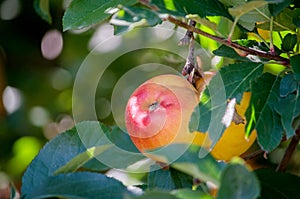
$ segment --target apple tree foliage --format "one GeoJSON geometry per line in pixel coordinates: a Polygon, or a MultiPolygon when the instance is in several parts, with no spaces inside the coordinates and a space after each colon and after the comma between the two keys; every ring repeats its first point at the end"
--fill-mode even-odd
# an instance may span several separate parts
{"type": "MultiPolygon", "coordinates": [[[[244,92],[249,90],[252,94],[250,104],[246,112],[247,123],[244,136],[249,136],[253,128],[257,130],[257,142],[260,149],[267,153],[277,148],[283,141],[299,137],[300,97],[300,3],[296,0],[255,0],[251,1],[239,0],[116,0],[73,0],[66,9],[62,19],[64,31],[85,28],[108,20],[114,28],[114,34],[121,34],[134,28],[159,25],[165,20],[197,33],[196,39],[207,36],[193,30],[205,27],[212,31],[219,46],[211,52],[221,57],[231,60],[230,64],[220,66],[219,70],[223,83],[227,100],[235,98],[238,104],[244,92]],[[225,22],[230,25],[230,29],[220,35],[219,27],[225,22]],[[189,19],[197,22],[196,27],[188,26],[189,19]],[[234,38],[234,33],[237,28],[241,33],[238,38],[234,38]],[[261,40],[254,39],[248,35],[257,35],[261,40]]],[[[118,180],[110,177],[105,173],[111,169],[120,169],[134,176],[135,171],[127,168],[146,158],[136,150],[129,137],[117,127],[105,125],[96,121],[78,123],[73,129],[60,134],[46,144],[29,166],[23,176],[21,195],[24,199],[61,197],[70,198],[181,198],[189,199],[200,198],[297,198],[300,184],[300,178],[294,175],[277,171],[273,168],[252,170],[247,167],[242,159],[234,159],[227,163],[217,161],[209,155],[199,159],[199,147],[191,146],[178,158],[172,154],[186,146],[178,144],[165,148],[158,154],[172,163],[167,166],[153,165],[140,178],[141,183],[128,187],[118,180]],[[102,163],[101,159],[109,162],[102,163]]],[[[213,104],[213,94],[208,87],[204,92],[205,98],[199,103],[200,117],[201,122],[197,129],[203,132],[208,131],[212,110],[216,110],[217,122],[224,129],[221,122],[225,110],[218,110],[219,104],[213,104]]],[[[35,0],[34,7],[39,16],[51,24],[48,0],[35,0]]],[[[212,82],[217,82],[218,78],[213,78],[212,82]]]]}

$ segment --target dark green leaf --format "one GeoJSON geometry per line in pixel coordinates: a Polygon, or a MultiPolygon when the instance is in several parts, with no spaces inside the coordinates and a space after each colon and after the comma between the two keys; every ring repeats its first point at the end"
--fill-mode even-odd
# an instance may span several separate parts
{"type": "Polygon", "coordinates": [[[35,10],[39,15],[42,19],[46,21],[50,24],[52,23],[52,19],[49,8],[49,0],[34,0],[34,8],[35,10]]]}
{"type": "Polygon", "coordinates": [[[266,198],[279,199],[286,198],[284,199],[293,198],[298,198],[299,196],[300,178],[296,176],[286,173],[276,172],[270,169],[260,169],[255,171],[256,175],[258,178],[260,182],[261,186],[261,194],[260,198],[262,199],[266,198]]]}
{"type": "Polygon", "coordinates": [[[204,182],[209,181],[214,183],[218,186],[220,180],[221,172],[224,166],[224,164],[216,161],[205,149],[198,146],[193,145],[189,146],[184,144],[173,144],[155,151],[151,151],[151,155],[153,155],[159,159],[165,162],[171,163],[171,167],[172,167],[187,174],[204,181],[204,182]],[[205,156],[199,156],[200,154],[204,154],[205,150],[205,156]]]}
{"type": "Polygon", "coordinates": [[[296,55],[292,57],[291,58],[290,60],[292,68],[295,74],[295,78],[299,83],[300,81],[300,55],[296,55]]]}
{"type": "Polygon", "coordinates": [[[137,27],[152,26],[156,25],[162,22],[158,15],[151,11],[142,7],[138,6],[124,7],[123,5],[122,10],[121,10],[117,13],[113,15],[112,19],[110,21],[111,24],[115,26],[115,30],[114,32],[115,34],[119,34],[125,31],[127,31],[137,27]]]}
{"type": "Polygon", "coordinates": [[[170,190],[184,188],[190,188],[191,190],[193,183],[193,178],[190,176],[186,174],[176,170],[174,168],[164,169],[157,169],[157,165],[153,165],[151,169],[152,171],[148,175],[148,187],[149,189],[153,189],[170,190]]]}
{"type": "MultiPolygon", "coordinates": [[[[120,182],[112,178],[110,178],[102,174],[86,172],[77,172],[79,173],[62,174],[54,176],[49,176],[45,181],[41,181],[34,187],[31,188],[35,190],[31,192],[23,192],[23,199],[34,199],[54,197],[77,198],[91,198],[108,199],[106,198],[114,199],[118,199],[122,198],[126,194],[130,194],[126,187],[120,182]]],[[[34,177],[39,178],[39,175],[34,177]]]]}
{"type": "Polygon", "coordinates": [[[231,17],[228,12],[227,10],[222,3],[217,0],[191,0],[187,1],[183,0],[172,0],[168,1],[160,0],[152,0],[150,4],[155,6],[160,9],[157,12],[161,13],[174,15],[184,17],[185,15],[192,14],[196,14],[200,16],[202,18],[208,16],[223,16],[228,18],[231,19],[231,17]]]}
{"type": "Polygon", "coordinates": [[[238,53],[237,54],[235,50],[227,46],[223,45],[222,45],[217,49],[212,52],[216,55],[230,58],[240,61],[248,61],[250,60],[245,57],[241,57],[238,53]]]}
{"type": "Polygon", "coordinates": [[[290,5],[291,1],[292,0],[281,0],[281,1],[277,3],[269,4],[269,9],[272,15],[272,16],[276,16],[278,14],[284,9],[290,5]]]}
{"type": "Polygon", "coordinates": [[[282,79],[280,83],[280,97],[285,97],[292,93],[295,93],[293,92],[297,91],[298,87],[298,82],[296,81],[293,73],[288,73],[290,74],[285,75],[282,79]]]}
{"type": "Polygon", "coordinates": [[[242,164],[230,163],[224,170],[222,174],[221,185],[220,190],[219,188],[217,199],[238,199],[236,198],[250,199],[257,198],[260,194],[260,187],[259,182],[254,174],[247,170],[245,166],[241,165],[242,164]]]}
{"type": "Polygon", "coordinates": [[[294,48],[297,43],[297,35],[289,33],[283,38],[283,40],[281,45],[281,49],[286,52],[293,51],[294,48]]]}
{"type": "Polygon", "coordinates": [[[293,10],[293,16],[292,20],[294,24],[298,27],[300,27],[300,9],[298,8],[297,8],[293,10]]]}
{"type": "Polygon", "coordinates": [[[99,23],[107,19],[108,19],[111,14],[112,13],[108,13],[108,10],[111,10],[119,5],[128,6],[134,5],[134,4],[138,3],[138,0],[109,0],[111,1],[101,0],[96,1],[88,0],[73,0],[70,5],[67,9],[63,17],[63,30],[65,31],[71,29],[80,29],[94,24],[99,23]]]}
{"type": "Polygon", "coordinates": [[[275,76],[268,73],[266,73],[251,83],[251,90],[252,94],[250,104],[246,112],[246,117],[247,121],[246,129],[247,133],[252,132],[253,128],[257,130],[258,138],[258,142],[262,149],[266,151],[271,151],[277,147],[280,143],[282,137],[283,129],[280,120],[279,114],[275,111],[275,107],[277,103],[280,96],[279,95],[280,78],[275,76]]]}
{"type": "Polygon", "coordinates": [[[276,111],[281,115],[281,122],[286,133],[286,134],[287,140],[295,134],[295,130],[292,125],[293,124],[294,114],[296,104],[296,100],[297,98],[296,94],[291,94],[286,97],[280,99],[275,107],[276,111]]]}

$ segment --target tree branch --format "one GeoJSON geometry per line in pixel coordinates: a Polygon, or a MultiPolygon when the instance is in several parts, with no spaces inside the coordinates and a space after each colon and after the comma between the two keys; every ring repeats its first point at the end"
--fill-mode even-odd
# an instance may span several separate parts
{"type": "Polygon", "coordinates": [[[193,32],[206,37],[214,40],[222,44],[237,50],[242,51],[246,54],[250,54],[253,55],[270,60],[273,60],[278,61],[283,65],[287,67],[289,67],[290,62],[289,59],[276,55],[266,52],[253,49],[243,46],[218,36],[216,36],[201,30],[190,25],[171,16],[168,16],[167,19],[168,21],[186,29],[189,31],[193,32]]]}
{"type": "Polygon", "coordinates": [[[296,133],[292,138],[292,139],[289,144],[281,161],[276,170],[277,171],[281,171],[279,172],[285,171],[288,164],[292,156],[294,151],[295,151],[296,147],[298,144],[300,140],[300,129],[299,127],[296,131],[296,133]]]}

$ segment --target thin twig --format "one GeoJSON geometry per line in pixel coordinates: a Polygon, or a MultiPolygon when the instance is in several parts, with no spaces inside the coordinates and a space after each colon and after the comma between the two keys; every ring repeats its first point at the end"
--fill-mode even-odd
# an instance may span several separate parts
{"type": "Polygon", "coordinates": [[[243,157],[242,158],[246,161],[253,159],[265,153],[265,151],[261,149],[259,149],[257,150],[252,153],[248,154],[243,157]]]}
{"type": "Polygon", "coordinates": [[[270,60],[273,60],[278,61],[283,65],[287,67],[289,67],[290,63],[289,59],[287,59],[278,55],[273,55],[268,52],[261,51],[253,49],[247,48],[249,47],[242,46],[237,43],[229,41],[226,39],[211,34],[194,27],[190,25],[171,16],[168,16],[167,19],[169,21],[192,32],[194,32],[201,35],[214,40],[222,44],[227,46],[241,51],[245,51],[246,53],[270,60]]]}
{"type": "Polygon", "coordinates": [[[288,164],[300,140],[300,128],[296,130],[296,133],[292,138],[289,144],[281,161],[276,170],[277,171],[281,171],[279,172],[285,171],[288,164]]]}

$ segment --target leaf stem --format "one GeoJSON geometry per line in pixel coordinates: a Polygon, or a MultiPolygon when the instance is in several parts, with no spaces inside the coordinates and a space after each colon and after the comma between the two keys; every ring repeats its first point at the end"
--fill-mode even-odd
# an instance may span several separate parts
{"type": "Polygon", "coordinates": [[[206,37],[216,41],[222,44],[237,50],[245,51],[246,53],[270,60],[273,60],[278,61],[283,65],[287,67],[289,67],[290,63],[289,59],[282,57],[278,55],[272,55],[271,53],[257,50],[246,47],[238,44],[234,42],[228,41],[228,40],[221,37],[217,36],[211,34],[189,25],[189,24],[186,23],[171,16],[168,16],[167,19],[169,21],[192,32],[194,32],[198,34],[206,37]]]}
{"type": "Polygon", "coordinates": [[[300,129],[299,127],[296,131],[296,133],[292,138],[288,146],[282,159],[280,163],[276,169],[276,171],[282,172],[286,170],[288,164],[300,140],[300,129]]]}

